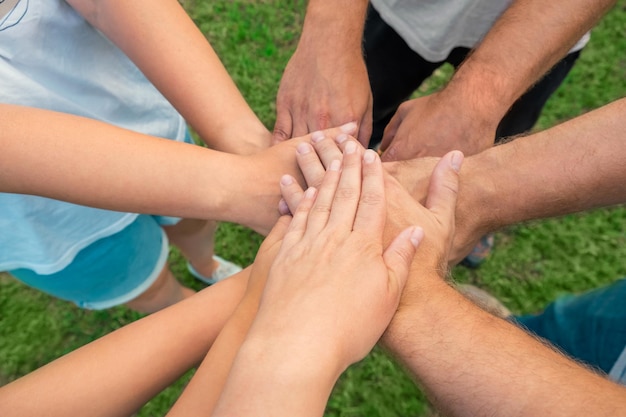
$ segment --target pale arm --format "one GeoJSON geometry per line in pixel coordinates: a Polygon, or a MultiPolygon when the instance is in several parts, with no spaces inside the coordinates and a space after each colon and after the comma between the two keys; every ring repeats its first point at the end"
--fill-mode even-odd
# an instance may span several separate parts
{"type": "Polygon", "coordinates": [[[214,285],[175,305],[130,324],[67,355],[0,389],[0,401],[3,417],[17,417],[43,415],[51,417],[77,415],[100,417],[128,416],[134,413],[150,399],[172,383],[185,372],[199,363],[239,301],[245,290],[249,270],[244,270],[236,276],[214,285]]]}
{"type": "Polygon", "coordinates": [[[408,159],[418,156],[440,156],[452,149],[458,149],[469,155],[477,153],[492,146],[498,124],[516,100],[556,64],[587,31],[615,4],[615,0],[584,0],[547,2],[539,0],[515,0],[496,22],[479,45],[460,67],[446,87],[438,93],[404,103],[386,129],[382,146],[386,151],[382,158],[386,161],[408,159]]]}
{"type": "Polygon", "coordinates": [[[372,117],[372,99],[367,71],[362,54],[362,37],[368,2],[364,0],[339,0],[331,2],[320,0],[310,0],[308,5],[301,37],[296,50],[285,69],[277,96],[277,119],[274,129],[274,141],[278,142],[314,131],[350,122],[358,122],[358,138],[363,144],[367,144],[371,133],[372,117]]]}
{"type": "Polygon", "coordinates": [[[279,179],[286,172],[299,176],[295,158],[295,151],[298,141],[290,141],[251,156],[232,155],[196,146],[148,136],[89,119],[61,113],[18,106],[0,104],[1,145],[0,160],[0,191],[7,192],[38,195],[106,209],[236,222],[267,233],[278,218],[277,204],[280,198],[279,179]]]}
{"type": "Polygon", "coordinates": [[[68,2],[92,24],[116,44],[141,70],[183,116],[209,146],[215,149],[232,153],[251,154],[269,146],[270,134],[247,104],[209,43],[176,0],[151,1],[147,0],[124,1],[70,0],[68,2]]]}

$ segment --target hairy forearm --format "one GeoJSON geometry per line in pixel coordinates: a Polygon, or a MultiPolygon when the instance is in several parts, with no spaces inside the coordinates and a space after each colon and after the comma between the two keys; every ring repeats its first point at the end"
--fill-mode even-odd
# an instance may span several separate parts
{"type": "Polygon", "coordinates": [[[626,176],[626,122],[623,116],[626,112],[626,99],[622,99],[594,111],[545,131],[515,140],[488,150],[467,159],[462,171],[459,200],[458,221],[471,218],[480,221],[484,230],[493,230],[522,221],[562,215],[626,202],[626,188],[623,183],[626,176]]]}
{"type": "Polygon", "coordinates": [[[318,53],[323,55],[350,52],[360,54],[363,30],[368,4],[367,0],[339,0],[331,3],[321,0],[311,0],[308,5],[300,44],[309,45],[319,45],[318,53]],[[333,46],[329,47],[329,41],[333,46]]]}
{"type": "Polygon", "coordinates": [[[106,416],[131,415],[150,399],[172,383],[186,371],[199,363],[210,347],[215,338],[241,298],[246,287],[248,269],[236,276],[212,286],[184,301],[131,324],[81,348],[0,389],[0,402],[5,417],[34,415],[61,416],[73,415],[106,416]]]}
{"type": "Polygon", "coordinates": [[[269,145],[270,134],[258,119],[247,104],[211,46],[176,0],[154,2],[147,0],[127,2],[118,2],[91,0],[69,0],[71,4],[93,25],[120,47],[193,127],[211,148],[223,151],[246,154],[253,153],[269,145]]]}
{"type": "Polygon", "coordinates": [[[242,223],[260,230],[269,230],[278,217],[277,205],[280,195],[278,184],[281,174],[296,173],[294,144],[285,144],[282,148],[267,150],[272,155],[236,156],[195,146],[147,136],[89,119],[50,111],[11,105],[0,105],[0,140],[3,150],[0,154],[0,191],[6,192],[38,195],[106,209],[197,218],[204,218],[242,223]],[[263,166],[273,162],[272,169],[263,166]]]}
{"type": "Polygon", "coordinates": [[[540,0],[516,0],[502,15],[475,50],[459,69],[446,89],[461,94],[471,106],[486,118],[493,118],[499,121],[515,101],[520,96],[558,62],[589,29],[615,4],[615,0],[586,0],[547,2],[540,0]]]}
{"type": "Polygon", "coordinates": [[[549,415],[559,416],[582,415],[613,416],[626,405],[625,389],[582,367],[538,341],[511,324],[484,312],[441,281],[437,282],[435,276],[427,294],[411,305],[402,306],[387,331],[384,341],[387,347],[401,361],[423,386],[433,402],[448,416],[526,416],[549,415]]]}

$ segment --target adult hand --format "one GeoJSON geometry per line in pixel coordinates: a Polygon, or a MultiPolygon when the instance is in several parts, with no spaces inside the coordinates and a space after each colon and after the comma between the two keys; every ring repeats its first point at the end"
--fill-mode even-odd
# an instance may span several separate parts
{"type": "Polygon", "coordinates": [[[294,137],[350,122],[357,122],[359,132],[354,134],[365,147],[369,142],[372,126],[372,98],[367,71],[359,47],[349,53],[333,53],[333,46],[328,44],[328,39],[324,39],[325,46],[317,49],[305,43],[301,43],[286,67],[281,81],[276,100],[277,118],[273,134],[273,142],[277,143],[294,137]]]}
{"type": "MultiPolygon", "coordinates": [[[[464,168],[459,177],[459,191],[456,204],[454,237],[448,260],[451,266],[455,265],[467,256],[485,234],[494,230],[492,223],[489,219],[493,219],[493,197],[496,193],[494,183],[490,180],[489,169],[485,167],[485,161],[479,161],[474,157],[468,157],[463,164],[464,168]]],[[[383,164],[385,171],[391,175],[416,201],[425,204],[432,173],[440,158],[429,157],[400,161],[388,162],[383,164]]]]}
{"type": "Polygon", "coordinates": [[[362,153],[355,142],[351,141],[346,147],[342,167],[339,159],[332,161],[319,189],[309,188],[304,194],[286,234],[270,274],[251,335],[283,335],[294,343],[302,343],[341,369],[364,357],[378,340],[395,312],[415,249],[422,235],[421,229],[414,227],[406,228],[386,247],[382,240],[385,221],[385,197],[382,166],[376,153],[370,150],[362,153]]]}
{"type": "Polygon", "coordinates": [[[454,149],[461,150],[464,154],[471,155],[479,152],[493,145],[496,129],[499,122],[492,117],[483,117],[469,105],[465,104],[460,94],[456,95],[450,92],[444,91],[408,101],[401,105],[385,129],[381,146],[383,161],[405,160],[425,156],[441,156],[454,149]]]}

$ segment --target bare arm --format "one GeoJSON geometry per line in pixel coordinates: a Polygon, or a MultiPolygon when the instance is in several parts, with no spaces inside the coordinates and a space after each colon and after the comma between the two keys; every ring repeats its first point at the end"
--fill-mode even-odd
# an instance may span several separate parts
{"type": "Polygon", "coordinates": [[[418,156],[440,156],[452,149],[462,150],[468,155],[477,153],[492,146],[498,124],[509,109],[518,98],[557,63],[586,32],[615,4],[615,0],[584,0],[552,2],[537,0],[516,0],[503,14],[487,34],[482,42],[460,67],[446,87],[438,93],[404,103],[400,108],[385,132],[382,147],[386,151],[382,158],[386,161],[408,159],[418,156]]]}
{"type": "Polygon", "coordinates": [[[583,367],[535,339],[510,323],[490,315],[471,303],[436,276],[420,276],[422,295],[415,291],[413,301],[407,300],[394,318],[385,335],[385,344],[415,377],[438,408],[449,416],[535,416],[539,415],[562,416],[582,415],[609,416],[619,415],[626,408],[626,389],[583,367]]]}
{"type": "MultiPolygon", "coordinates": [[[[623,185],[626,177],[626,122],[623,116],[626,111],[626,99],[620,99],[610,104],[547,130],[497,146],[467,158],[461,174],[459,199],[457,207],[457,227],[452,255],[452,260],[461,260],[483,234],[519,222],[562,215],[626,202],[626,189],[623,185]]],[[[423,199],[435,158],[386,163],[387,170],[403,184],[417,201],[423,199]]]]}
{"type": "MultiPolygon", "coordinates": [[[[263,234],[269,232],[279,216],[277,208],[280,197],[279,179],[288,172],[303,183],[295,158],[298,143],[309,140],[309,136],[286,142],[249,156],[233,155],[196,146],[148,136],[90,119],[51,111],[12,105],[0,104],[0,147],[0,192],[5,192],[37,195],[105,209],[235,222],[248,226],[263,234]]],[[[354,124],[325,131],[330,135],[354,131],[354,124]]]]}
{"type": "Polygon", "coordinates": [[[372,100],[368,76],[362,54],[362,36],[368,2],[363,0],[341,0],[330,2],[322,0],[311,0],[308,4],[302,35],[297,48],[285,69],[277,97],[277,119],[274,129],[274,141],[277,142],[318,130],[354,121],[359,125],[358,138],[365,145],[368,141],[371,133],[372,115],[372,100]]]}
{"type": "Polygon", "coordinates": [[[459,205],[457,210],[458,226],[455,246],[463,245],[467,248],[485,232],[494,230],[523,221],[558,216],[626,202],[626,188],[624,184],[626,177],[626,122],[623,116],[626,112],[626,99],[622,99],[545,131],[498,146],[468,159],[462,174],[459,205]]]}
{"type": "Polygon", "coordinates": [[[0,104],[0,140],[2,147],[0,154],[0,191],[5,192],[40,195],[106,209],[238,222],[267,234],[278,218],[277,204],[280,198],[279,179],[286,172],[299,176],[294,154],[297,141],[290,141],[251,156],[232,155],[196,146],[143,135],[93,120],[71,115],[19,106],[0,104]]]}
{"type": "Polygon", "coordinates": [[[184,301],[130,324],[67,355],[0,389],[0,401],[4,417],[16,417],[40,415],[52,416],[87,415],[97,417],[129,416],[135,412],[149,400],[202,360],[217,335],[239,301],[245,290],[249,270],[245,270],[235,276],[212,286],[184,301]]]}
{"type": "Polygon", "coordinates": [[[193,127],[207,144],[215,149],[233,153],[250,154],[269,146],[270,134],[249,107],[208,42],[176,0],[154,1],[147,0],[131,1],[68,0],[68,2],[92,24],[122,49],[193,127]]]}

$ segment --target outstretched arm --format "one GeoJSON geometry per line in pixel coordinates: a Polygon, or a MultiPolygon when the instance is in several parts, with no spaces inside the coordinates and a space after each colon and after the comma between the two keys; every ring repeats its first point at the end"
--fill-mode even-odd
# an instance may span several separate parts
{"type": "Polygon", "coordinates": [[[404,296],[404,304],[394,318],[385,335],[385,345],[407,368],[425,390],[433,402],[446,416],[533,416],[544,415],[557,416],[590,415],[608,417],[618,415],[626,408],[626,388],[620,386],[567,358],[510,323],[490,315],[473,304],[449,286],[437,275],[427,276],[413,276],[408,279],[419,278],[420,284],[411,300],[404,296]]]}
{"type": "MultiPolygon", "coordinates": [[[[626,112],[626,99],[620,99],[610,104],[547,130],[500,145],[466,159],[460,180],[460,190],[457,208],[457,231],[451,259],[459,260],[469,252],[477,240],[485,233],[523,221],[557,216],[626,202],[626,190],[624,186],[626,151],[626,121],[623,116],[626,112]]],[[[434,159],[416,160],[385,164],[388,171],[401,182],[418,201],[424,197],[430,169],[435,163],[434,159]]]]}
{"type": "Polygon", "coordinates": [[[164,0],[156,2],[148,0],[123,1],[79,0],[67,1],[94,26],[108,37],[130,58],[194,128],[205,142],[214,149],[231,153],[248,154],[254,153],[269,146],[271,135],[249,107],[208,42],[176,0],[164,0]]]}
{"type": "Polygon", "coordinates": [[[366,145],[371,134],[372,122],[372,98],[367,71],[362,53],[362,36],[368,4],[367,0],[337,0],[330,2],[322,0],[310,0],[308,5],[302,33],[296,50],[285,69],[276,99],[277,118],[274,130],[274,141],[278,142],[322,129],[350,122],[358,122],[358,140],[366,145]]]}
{"type": "MultiPolygon", "coordinates": [[[[91,119],[50,111],[12,105],[0,104],[0,146],[0,192],[6,192],[38,195],[106,209],[228,221],[244,224],[266,234],[278,219],[277,205],[280,198],[279,179],[285,172],[300,178],[295,158],[295,149],[300,141],[308,137],[284,143],[251,156],[237,156],[187,144],[152,137],[116,127],[91,119]]],[[[353,124],[327,132],[353,131],[353,124]]]]}
{"type": "Polygon", "coordinates": [[[118,417],[131,415],[162,390],[171,384],[185,372],[199,363],[206,354],[217,335],[239,301],[245,290],[249,269],[214,285],[181,302],[128,325],[81,348],[5,386],[0,389],[0,401],[3,417],[17,417],[41,415],[61,417],[75,415],[102,417],[118,417]]]}
{"type": "Polygon", "coordinates": [[[556,64],[597,21],[615,4],[615,0],[583,0],[547,2],[540,0],[515,0],[496,22],[480,44],[460,67],[446,87],[438,93],[404,103],[387,127],[381,147],[384,151],[383,161],[410,159],[419,156],[440,156],[452,149],[459,149],[468,155],[477,153],[492,146],[498,124],[516,100],[556,64]]]}

